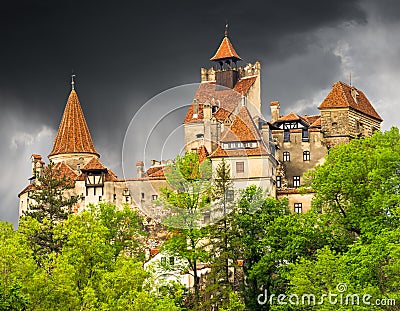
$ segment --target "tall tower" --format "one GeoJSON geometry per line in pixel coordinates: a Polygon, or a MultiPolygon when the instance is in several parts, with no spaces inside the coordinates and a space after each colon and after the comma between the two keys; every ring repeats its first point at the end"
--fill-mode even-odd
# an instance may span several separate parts
{"type": "Polygon", "coordinates": [[[226,24],[225,35],[221,43],[214,56],[210,58],[210,60],[217,63],[217,68],[215,74],[216,84],[222,86],[232,89],[234,88],[239,79],[239,72],[237,66],[237,62],[241,60],[241,58],[235,50],[228,36],[228,26],[226,24]]]}
{"type": "Polygon", "coordinates": [[[80,104],[79,99],[74,86],[74,81],[72,75],[72,88],[66,104],[65,108],[54,143],[53,148],[48,158],[55,163],[64,162],[70,166],[73,169],[79,172],[81,168],[85,166],[90,160],[94,158],[98,159],[100,156],[95,148],[80,104]]]}

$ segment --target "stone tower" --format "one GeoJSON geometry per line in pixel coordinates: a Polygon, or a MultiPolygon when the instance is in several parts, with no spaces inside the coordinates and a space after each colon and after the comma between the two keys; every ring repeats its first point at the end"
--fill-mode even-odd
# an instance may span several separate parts
{"type": "Polygon", "coordinates": [[[259,62],[255,62],[254,65],[249,63],[242,67],[238,67],[237,63],[242,60],[230,40],[226,29],[225,34],[215,53],[210,59],[215,65],[209,69],[201,68],[201,83],[189,108],[183,123],[184,123],[185,151],[196,150],[202,146],[204,146],[210,154],[216,150],[219,144],[224,128],[231,125],[233,121],[236,112],[245,104],[256,124],[261,114],[260,83],[260,71],[261,67],[259,62]]]}

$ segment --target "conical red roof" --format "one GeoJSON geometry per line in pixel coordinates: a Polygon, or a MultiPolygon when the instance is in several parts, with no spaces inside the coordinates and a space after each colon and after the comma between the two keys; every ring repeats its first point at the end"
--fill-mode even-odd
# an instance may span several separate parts
{"type": "Polygon", "coordinates": [[[90,153],[99,156],[99,155],[95,149],[85,118],[77,94],[74,88],[69,95],[65,109],[61,121],[56,138],[55,137],[53,148],[48,157],[60,154],[79,153],[90,153]]]}
{"type": "Polygon", "coordinates": [[[222,41],[219,47],[214,56],[210,58],[211,61],[215,61],[232,58],[236,61],[238,60],[242,60],[240,56],[238,55],[228,37],[229,36],[225,36],[222,41]]]}

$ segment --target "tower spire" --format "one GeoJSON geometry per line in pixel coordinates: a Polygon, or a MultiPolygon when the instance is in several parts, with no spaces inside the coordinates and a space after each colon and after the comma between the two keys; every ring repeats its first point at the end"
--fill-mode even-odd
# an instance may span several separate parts
{"type": "Polygon", "coordinates": [[[74,73],[71,76],[71,81],[72,89],[68,98],[64,111],[54,143],[53,148],[49,156],[49,160],[65,159],[65,155],[80,154],[79,157],[83,154],[92,155],[99,157],[99,155],[96,150],[85,119],[78,96],[74,88],[74,73]]]}
{"type": "Polygon", "coordinates": [[[72,71],[71,78],[71,85],[73,91],[75,89],[75,85],[74,78],[76,76],[72,71]]]}
{"type": "Polygon", "coordinates": [[[224,33],[226,38],[228,35],[228,20],[226,19],[225,31],[226,32],[224,33]]]}

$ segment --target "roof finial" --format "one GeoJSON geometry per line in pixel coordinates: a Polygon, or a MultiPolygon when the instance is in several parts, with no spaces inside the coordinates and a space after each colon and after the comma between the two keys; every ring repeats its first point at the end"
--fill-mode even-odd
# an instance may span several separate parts
{"type": "Polygon", "coordinates": [[[228,35],[228,21],[226,18],[225,32],[225,37],[229,36],[228,35]]]}
{"type": "Polygon", "coordinates": [[[74,77],[76,76],[72,71],[71,78],[71,82],[72,90],[74,90],[75,89],[74,84],[75,86],[74,77]]]}

